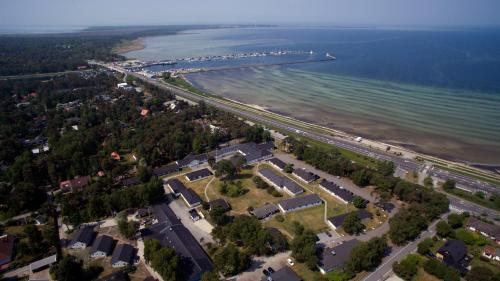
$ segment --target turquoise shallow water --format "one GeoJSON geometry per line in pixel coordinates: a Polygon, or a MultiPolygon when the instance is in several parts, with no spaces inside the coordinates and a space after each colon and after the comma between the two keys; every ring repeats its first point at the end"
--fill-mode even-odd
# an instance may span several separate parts
{"type": "Polygon", "coordinates": [[[186,77],[196,86],[217,94],[247,103],[260,105],[274,111],[309,121],[345,130],[360,135],[405,145],[421,151],[441,156],[475,162],[500,163],[500,78],[500,41],[496,33],[491,31],[430,32],[365,30],[283,29],[251,30],[214,30],[177,36],[149,38],[145,49],[128,55],[146,59],[179,57],[247,51],[275,50],[279,48],[297,50],[314,50],[319,57],[327,51],[335,52],[338,61],[278,67],[257,67],[235,70],[191,74],[186,77]]]}

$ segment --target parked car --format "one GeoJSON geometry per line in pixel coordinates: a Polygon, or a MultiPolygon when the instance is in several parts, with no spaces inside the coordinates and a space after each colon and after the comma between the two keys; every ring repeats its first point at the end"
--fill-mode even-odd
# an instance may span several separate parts
{"type": "Polygon", "coordinates": [[[263,273],[265,276],[270,276],[270,273],[265,269],[264,268],[263,273]]]}
{"type": "Polygon", "coordinates": [[[288,258],[287,261],[288,265],[293,266],[294,264],[293,260],[290,258],[288,258]]]}
{"type": "Polygon", "coordinates": [[[268,269],[267,269],[270,274],[274,273],[275,272],[273,268],[272,267],[268,267],[268,269]]]}

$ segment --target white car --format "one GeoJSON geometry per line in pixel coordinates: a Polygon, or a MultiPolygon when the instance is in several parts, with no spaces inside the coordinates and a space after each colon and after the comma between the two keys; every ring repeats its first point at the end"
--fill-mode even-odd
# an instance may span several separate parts
{"type": "Polygon", "coordinates": [[[288,257],[287,262],[290,266],[293,266],[294,264],[293,260],[289,258],[288,257]]]}

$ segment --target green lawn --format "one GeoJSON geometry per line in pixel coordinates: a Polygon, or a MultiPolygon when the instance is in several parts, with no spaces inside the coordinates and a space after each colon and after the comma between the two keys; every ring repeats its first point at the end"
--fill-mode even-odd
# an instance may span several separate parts
{"type": "Polygon", "coordinates": [[[324,220],[324,205],[319,205],[321,206],[317,206],[296,211],[285,214],[282,214],[285,219],[283,222],[276,221],[276,216],[269,220],[265,221],[265,225],[270,227],[274,227],[283,230],[292,235],[293,235],[293,221],[297,221],[306,227],[306,229],[309,229],[316,233],[329,229],[324,220]]]}

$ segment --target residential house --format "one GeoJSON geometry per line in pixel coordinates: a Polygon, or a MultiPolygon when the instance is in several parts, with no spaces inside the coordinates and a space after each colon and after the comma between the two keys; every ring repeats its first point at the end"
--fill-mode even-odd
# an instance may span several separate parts
{"type": "Polygon", "coordinates": [[[490,239],[494,241],[498,244],[500,244],[500,226],[494,224],[490,224],[482,221],[474,217],[470,217],[467,222],[466,226],[469,230],[477,232],[490,239]]]}
{"type": "Polygon", "coordinates": [[[133,177],[129,177],[122,180],[122,185],[126,187],[141,184],[141,181],[139,177],[137,176],[133,177]]]}
{"type": "Polygon", "coordinates": [[[180,168],[188,167],[192,168],[208,162],[208,156],[207,154],[203,154],[195,155],[190,154],[181,160],[176,161],[176,163],[179,167],[180,168]]]}
{"type": "Polygon", "coordinates": [[[292,196],[295,196],[304,192],[303,188],[295,182],[287,177],[278,175],[272,170],[267,168],[263,168],[258,171],[259,175],[269,184],[273,187],[280,192],[286,192],[292,196]]]}
{"type": "Polygon", "coordinates": [[[267,277],[268,276],[263,276],[261,280],[262,281],[270,281],[268,280],[275,281],[302,281],[302,280],[293,270],[286,266],[272,273],[267,277]]]}
{"type": "Polygon", "coordinates": [[[295,211],[301,209],[308,208],[316,206],[323,204],[323,200],[316,194],[311,194],[300,197],[283,200],[277,204],[280,210],[284,213],[295,211]]]}
{"type": "Polygon", "coordinates": [[[163,203],[152,206],[153,212],[155,217],[156,223],[145,229],[141,230],[143,239],[150,238],[158,240],[162,246],[167,246],[171,247],[184,259],[188,260],[189,262],[183,264],[183,272],[188,272],[187,281],[196,281],[201,279],[201,276],[204,272],[211,271],[213,267],[210,259],[196,239],[191,233],[180,221],[170,207],[167,204],[163,203]]]}
{"type": "Polygon", "coordinates": [[[240,154],[244,157],[247,164],[251,164],[272,157],[272,151],[274,148],[274,143],[270,141],[265,143],[257,144],[253,142],[238,144],[222,148],[216,150],[211,153],[217,161],[225,157],[232,156],[236,154],[240,154]]]}
{"type": "Polygon", "coordinates": [[[297,168],[295,169],[294,169],[292,174],[301,180],[306,183],[310,183],[320,178],[319,177],[319,176],[306,170],[302,168],[297,168]]]}
{"type": "Polygon", "coordinates": [[[93,258],[103,258],[108,256],[111,254],[113,246],[114,246],[114,241],[112,237],[105,235],[99,235],[95,240],[95,241],[92,246],[90,252],[90,256],[93,258]]]}
{"type": "Polygon", "coordinates": [[[353,239],[341,243],[333,247],[324,248],[319,256],[319,258],[317,266],[322,274],[326,274],[327,273],[335,270],[342,269],[350,257],[351,252],[356,245],[358,245],[359,241],[355,239],[353,239]]]}
{"type": "Polygon", "coordinates": [[[13,259],[14,251],[15,240],[15,236],[7,234],[0,236],[0,271],[6,270],[10,265],[13,259]]]}
{"type": "Polygon", "coordinates": [[[277,169],[281,171],[283,171],[285,167],[287,164],[281,160],[277,158],[272,158],[268,160],[269,164],[277,169]]]}
{"type": "Polygon", "coordinates": [[[84,249],[92,244],[93,241],[95,236],[95,233],[92,227],[84,226],[77,230],[73,239],[69,244],[69,248],[74,249],[84,249]]]}
{"type": "MultiPolygon", "coordinates": [[[[349,213],[345,213],[345,214],[338,215],[327,219],[327,224],[334,230],[342,226],[342,225],[345,220],[345,219],[349,213]]],[[[361,221],[368,220],[373,218],[373,215],[369,212],[363,209],[360,209],[356,211],[358,217],[361,221]]]]}
{"type": "Polygon", "coordinates": [[[500,261],[500,249],[498,249],[490,245],[486,245],[483,249],[482,254],[482,256],[486,257],[486,258],[495,260],[500,261]]]}
{"type": "Polygon", "coordinates": [[[354,195],[352,192],[332,182],[323,179],[320,184],[319,187],[345,204],[352,202],[354,195]]]}
{"type": "Polygon", "coordinates": [[[213,175],[213,174],[208,168],[204,168],[204,169],[199,170],[188,173],[185,176],[188,181],[194,181],[202,179],[213,175]]]}
{"type": "Polygon", "coordinates": [[[90,176],[86,176],[80,177],[78,176],[73,179],[60,182],[59,188],[64,192],[71,191],[71,192],[78,189],[85,187],[89,184],[91,179],[90,176]]]}
{"type": "Polygon", "coordinates": [[[181,182],[177,179],[170,179],[166,181],[166,185],[169,190],[176,196],[180,196],[184,201],[188,207],[192,208],[201,204],[202,200],[201,199],[192,189],[188,188],[181,182]]]}
{"type": "Polygon", "coordinates": [[[137,253],[136,249],[132,246],[128,244],[118,244],[115,249],[112,256],[111,263],[112,267],[117,268],[122,267],[133,264],[137,253]]]}
{"type": "Polygon", "coordinates": [[[258,208],[253,209],[251,212],[257,219],[264,219],[269,217],[279,212],[279,210],[277,206],[276,205],[267,203],[267,204],[264,205],[258,208]]]}
{"type": "Polygon", "coordinates": [[[436,258],[441,261],[445,264],[456,269],[463,274],[467,272],[468,261],[467,254],[467,247],[463,241],[459,240],[450,239],[439,249],[436,254],[436,258]]]}
{"type": "Polygon", "coordinates": [[[166,175],[174,173],[180,170],[180,169],[178,165],[174,163],[174,164],[167,165],[155,168],[152,171],[153,175],[157,177],[166,176],[166,175]]]}

